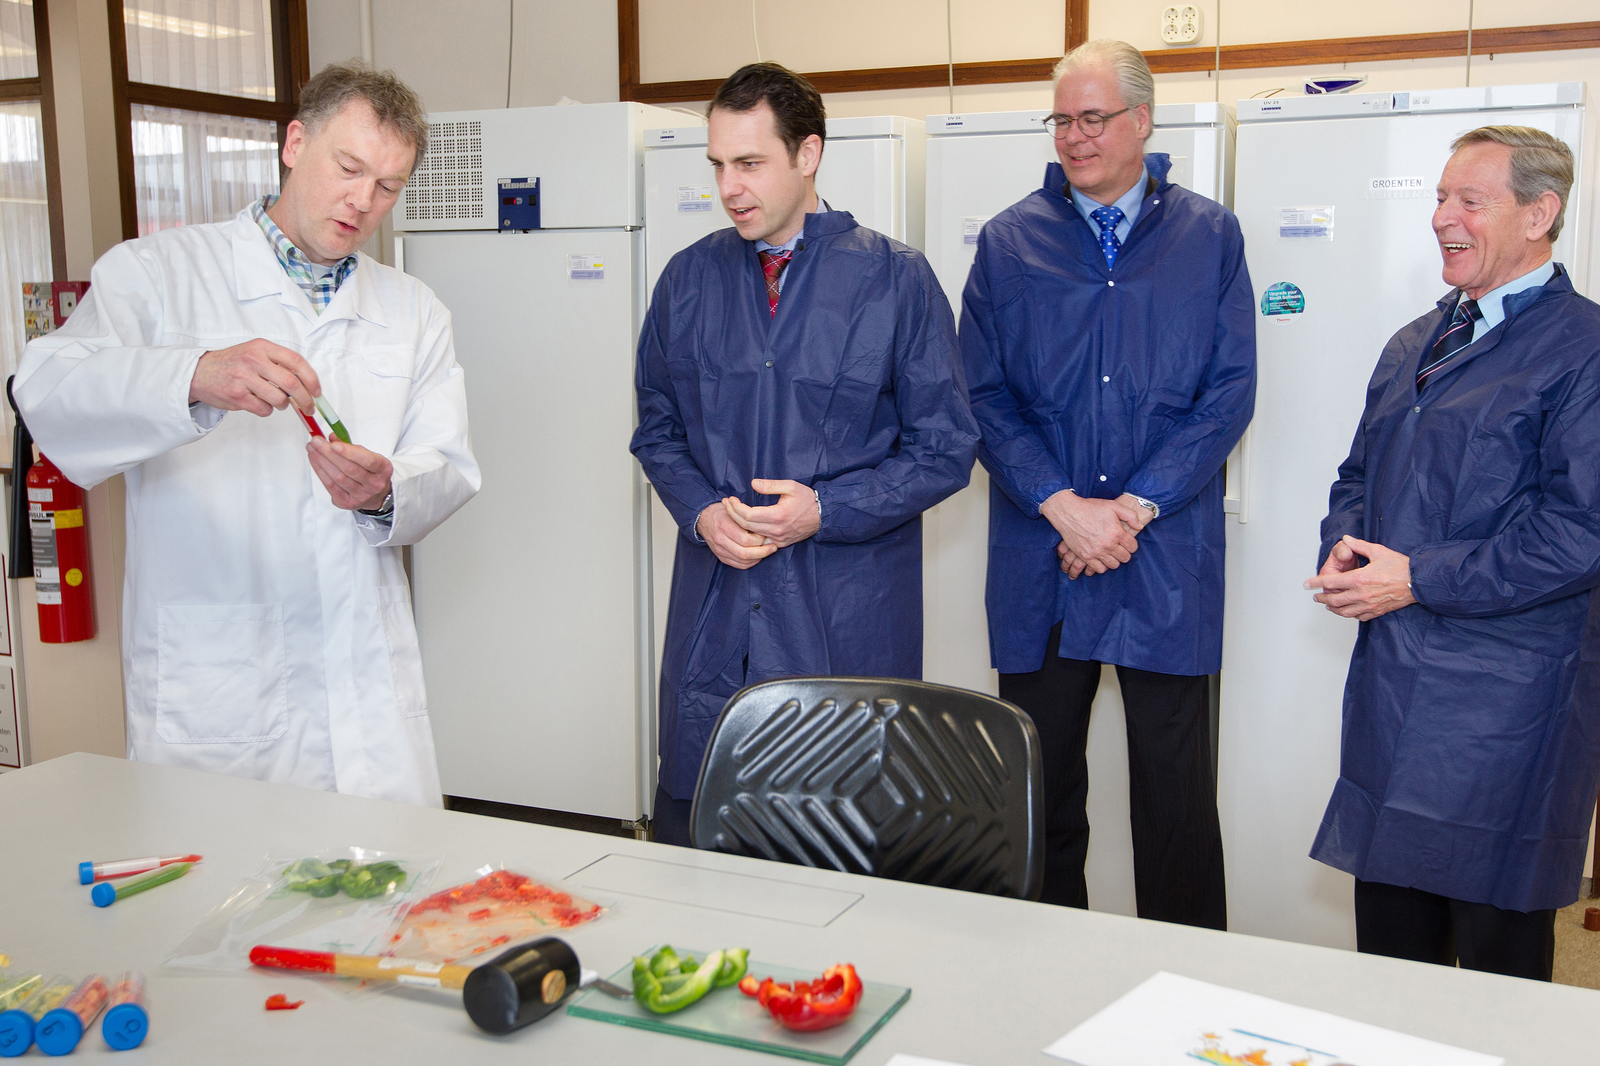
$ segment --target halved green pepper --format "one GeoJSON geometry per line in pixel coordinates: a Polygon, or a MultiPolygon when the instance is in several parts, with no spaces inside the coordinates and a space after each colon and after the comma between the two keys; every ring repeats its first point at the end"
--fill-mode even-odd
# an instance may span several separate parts
{"type": "Polygon", "coordinates": [[[633,981],[635,1002],[655,1013],[668,1013],[683,1009],[702,998],[715,986],[724,966],[725,954],[721,951],[713,951],[690,973],[656,973],[658,969],[663,971],[680,967],[683,963],[669,947],[665,947],[650,958],[634,957],[633,981]]]}

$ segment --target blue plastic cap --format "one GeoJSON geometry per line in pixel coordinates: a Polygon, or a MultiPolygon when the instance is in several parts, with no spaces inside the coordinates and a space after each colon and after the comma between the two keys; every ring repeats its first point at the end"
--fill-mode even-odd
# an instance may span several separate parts
{"type": "Polygon", "coordinates": [[[116,890],[109,882],[100,882],[94,886],[91,892],[91,897],[94,904],[99,907],[107,907],[116,901],[116,890]]]}
{"type": "Polygon", "coordinates": [[[34,1039],[41,1051],[53,1056],[67,1055],[75,1049],[83,1036],[83,1023],[75,1012],[61,1008],[56,1008],[46,1013],[40,1020],[34,1032],[34,1039]]]}
{"type": "Polygon", "coordinates": [[[26,1052],[33,1042],[34,1020],[30,1015],[19,1009],[11,1009],[0,1014],[0,1057],[16,1057],[26,1052]]]}
{"type": "Polygon", "coordinates": [[[124,1003],[111,1008],[105,1015],[102,1022],[102,1034],[107,1044],[115,1050],[127,1050],[140,1046],[148,1031],[148,1016],[143,1007],[133,1003],[124,1003]]]}
{"type": "Polygon", "coordinates": [[[87,861],[79,864],[79,871],[80,884],[86,885],[93,883],[94,877],[93,862],[87,861]]]}

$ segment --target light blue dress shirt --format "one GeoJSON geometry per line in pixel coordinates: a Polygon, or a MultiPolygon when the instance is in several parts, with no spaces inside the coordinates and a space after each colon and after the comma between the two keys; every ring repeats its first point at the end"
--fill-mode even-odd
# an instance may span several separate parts
{"type": "MultiPolygon", "coordinates": [[[[1111,205],[1122,210],[1124,217],[1113,229],[1119,245],[1125,242],[1139,215],[1150,175],[1147,168],[1142,168],[1139,180],[1111,205]]],[[[1069,185],[1071,199],[1080,213],[1090,225],[1097,237],[1100,231],[1099,223],[1091,217],[1093,211],[1105,206],[1087,196],[1076,188],[1069,185]]]]}
{"type": "MultiPolygon", "coordinates": [[[[755,243],[757,252],[770,251],[793,251],[804,237],[804,226],[802,222],[802,228],[789,240],[781,245],[774,245],[763,239],[757,239],[755,243]]],[[[826,201],[819,197],[817,210],[812,214],[820,214],[831,210],[826,201]]],[[[789,272],[785,269],[778,277],[778,290],[781,294],[789,272]]]]}
{"type": "Polygon", "coordinates": [[[1553,260],[1548,261],[1526,274],[1485,294],[1477,303],[1481,318],[1476,322],[1472,338],[1474,343],[1504,320],[1503,299],[1529,289],[1545,285],[1554,275],[1555,266],[1553,260]]]}

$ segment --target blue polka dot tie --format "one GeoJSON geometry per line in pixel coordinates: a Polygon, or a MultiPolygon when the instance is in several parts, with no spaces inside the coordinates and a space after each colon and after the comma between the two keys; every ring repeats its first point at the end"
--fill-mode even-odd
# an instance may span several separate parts
{"type": "Polygon", "coordinates": [[[1100,226],[1099,244],[1109,267],[1113,267],[1121,244],[1114,231],[1125,216],[1122,210],[1115,206],[1103,206],[1091,212],[1091,216],[1100,226]]]}

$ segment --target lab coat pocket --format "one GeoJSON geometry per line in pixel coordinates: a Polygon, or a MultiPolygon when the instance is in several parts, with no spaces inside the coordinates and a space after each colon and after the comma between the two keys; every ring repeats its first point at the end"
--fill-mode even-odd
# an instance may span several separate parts
{"type": "Polygon", "coordinates": [[[409,718],[425,716],[427,710],[419,647],[409,592],[406,586],[379,587],[379,606],[397,704],[403,715],[409,718]]]}
{"type": "Polygon", "coordinates": [[[283,608],[282,604],[247,604],[239,605],[169,605],[158,608],[156,723],[158,737],[169,743],[258,743],[281,739],[288,727],[287,678],[283,608]]]}

